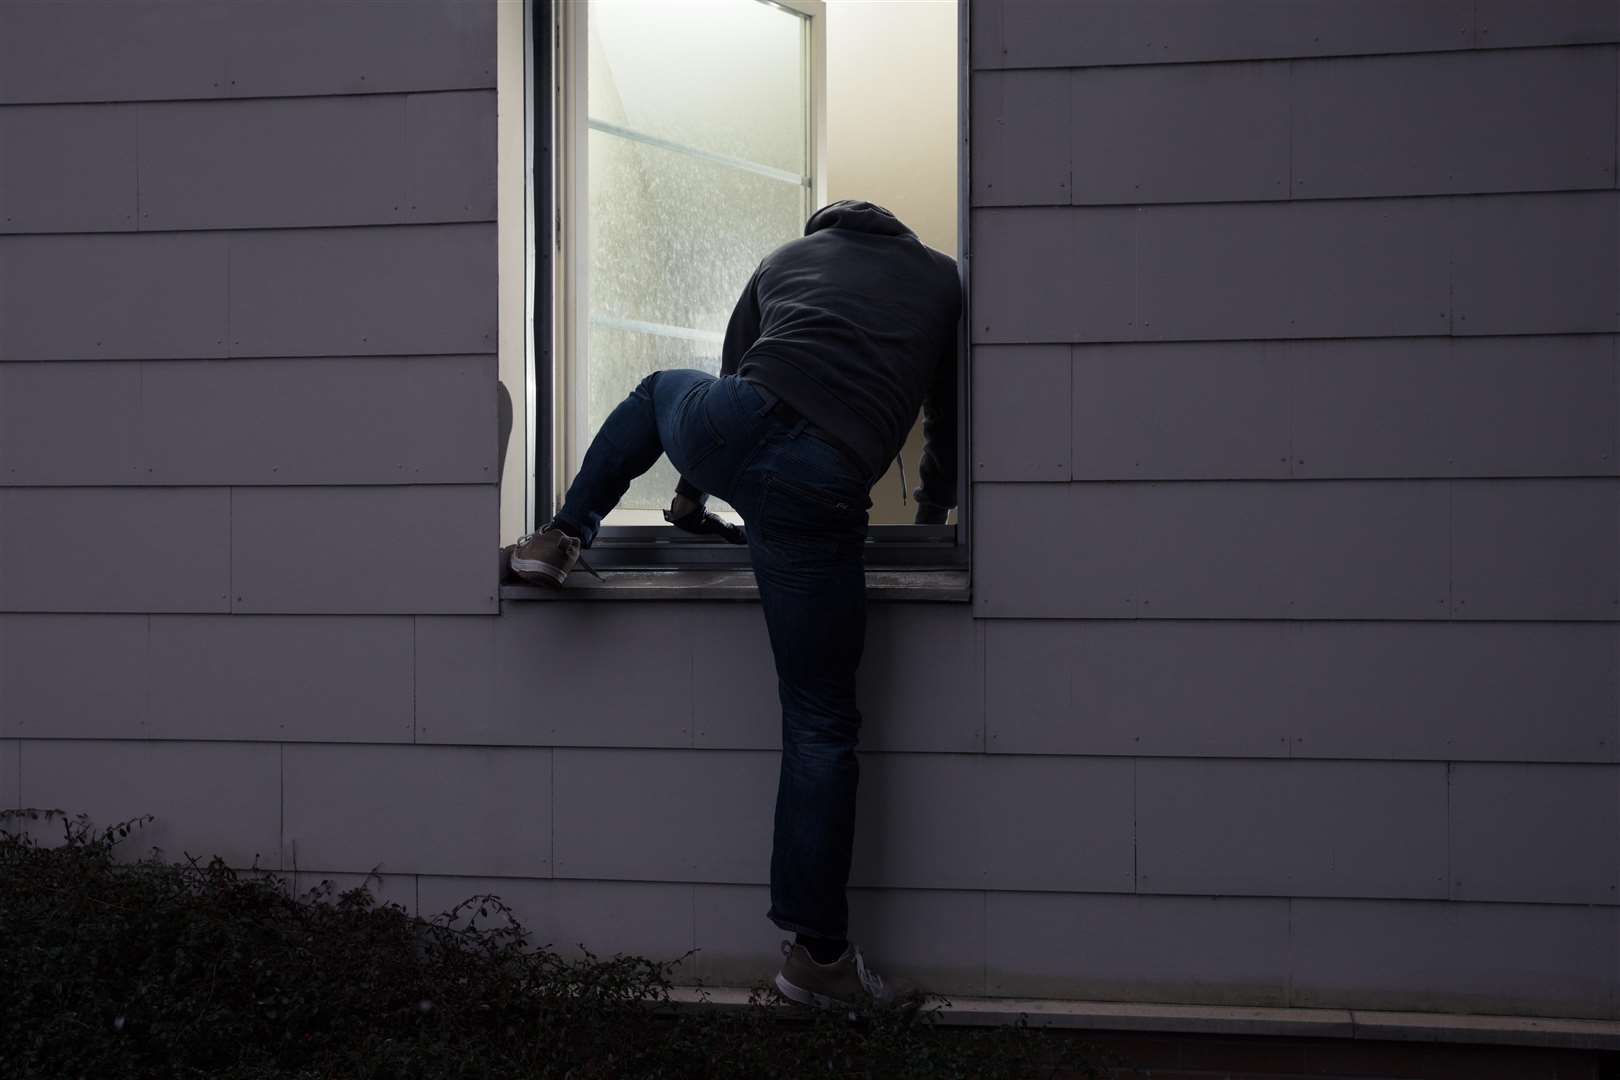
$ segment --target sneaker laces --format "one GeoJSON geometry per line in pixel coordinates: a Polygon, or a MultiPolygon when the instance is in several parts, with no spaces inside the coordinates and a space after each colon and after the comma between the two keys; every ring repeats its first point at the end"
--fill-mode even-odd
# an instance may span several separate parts
{"type": "Polygon", "coordinates": [[[875,998],[882,998],[883,982],[881,976],[867,968],[859,946],[852,945],[857,974],[865,990],[875,998]]]}

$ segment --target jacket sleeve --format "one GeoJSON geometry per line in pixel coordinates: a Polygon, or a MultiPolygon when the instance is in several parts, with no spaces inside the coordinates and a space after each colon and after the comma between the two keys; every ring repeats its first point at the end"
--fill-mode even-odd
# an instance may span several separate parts
{"type": "Polygon", "coordinates": [[[943,522],[944,511],[956,506],[957,479],[958,404],[957,397],[958,353],[956,336],[953,332],[936,363],[922,406],[922,430],[924,442],[919,470],[919,485],[913,493],[918,505],[918,519],[943,522]]]}
{"type": "Polygon", "coordinates": [[[760,268],[756,268],[746,284],[729,320],[723,341],[720,370],[721,377],[737,373],[741,358],[758,339],[760,332],[760,313],[756,291],[760,268]]]}
{"type": "MultiPolygon", "coordinates": [[[[758,267],[746,284],[729,320],[722,347],[720,376],[736,374],[742,356],[757,340],[760,332],[758,307],[755,288],[759,272],[758,267]]],[[[676,493],[702,503],[708,497],[683,476],[678,479],[676,493]]]]}

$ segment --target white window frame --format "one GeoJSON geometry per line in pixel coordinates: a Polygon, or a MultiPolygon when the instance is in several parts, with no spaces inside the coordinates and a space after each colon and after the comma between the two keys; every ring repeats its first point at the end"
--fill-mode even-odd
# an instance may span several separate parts
{"type": "MultiPolygon", "coordinates": [[[[560,506],[584,429],[584,394],[573,405],[573,423],[564,423],[558,406],[580,378],[576,344],[589,295],[580,296],[586,253],[580,213],[571,212],[588,189],[584,155],[574,150],[586,137],[585,23],[577,0],[523,0],[525,23],[525,137],[526,207],[551,206],[552,214],[526,215],[526,350],[524,532],[541,524],[560,506]],[[551,83],[543,92],[536,79],[551,83]],[[542,63],[533,54],[544,48],[542,63]]],[[[969,136],[970,119],[969,34],[972,0],[958,0],[958,259],[964,287],[964,313],[958,343],[958,505],[953,525],[872,524],[868,569],[886,566],[926,568],[966,567],[970,562],[971,486],[968,468],[971,427],[972,354],[966,329],[971,295],[969,136]]],[[[591,557],[596,566],[700,566],[746,563],[746,552],[708,537],[696,539],[666,524],[603,527],[591,557]]],[[[807,17],[810,44],[807,74],[810,81],[808,136],[811,142],[812,207],[824,204],[827,190],[826,29],[824,0],[757,0],[807,17]]]]}

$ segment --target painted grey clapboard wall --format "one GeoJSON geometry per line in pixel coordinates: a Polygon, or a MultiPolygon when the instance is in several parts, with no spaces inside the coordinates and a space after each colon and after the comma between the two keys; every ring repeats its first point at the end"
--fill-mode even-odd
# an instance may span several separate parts
{"type": "MultiPolygon", "coordinates": [[[[970,605],[876,604],[862,692],[867,721],[851,918],[874,960],[948,992],[1620,1016],[1620,320],[1616,7],[1610,2],[1243,0],[1229,4],[975,0],[972,33],[975,598],[970,605]]],[[[150,812],[161,820],[135,840],[348,884],[376,865],[383,895],[430,916],[481,890],[500,893],[544,941],[689,959],[681,974],[734,983],[769,975],[779,934],[764,918],[779,716],[758,607],[710,603],[502,604],[495,593],[495,4],[489,0],[55,3],[0,4],[0,804],[81,808],[103,822],[150,812]]]]}
{"type": "Polygon", "coordinates": [[[1027,795],[1063,820],[1060,843],[987,898],[987,982],[995,987],[1323,1005],[1616,1015],[1620,866],[1620,351],[1620,194],[1616,190],[1618,4],[1608,1],[1427,0],[1423,3],[977,0],[972,33],[976,610],[984,640],[988,756],[1066,775],[1027,795]]]}

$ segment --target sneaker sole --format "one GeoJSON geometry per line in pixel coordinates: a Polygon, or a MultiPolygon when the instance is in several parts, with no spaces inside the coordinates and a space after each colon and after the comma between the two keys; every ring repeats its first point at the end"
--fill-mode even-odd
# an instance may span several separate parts
{"type": "Polygon", "coordinates": [[[775,977],[774,982],[778,990],[787,998],[797,1003],[827,1009],[854,1009],[854,1005],[841,999],[828,995],[821,994],[798,986],[785,978],[780,971],[775,977]]]}
{"type": "Polygon", "coordinates": [[[538,584],[561,585],[567,576],[567,571],[558,570],[554,565],[538,560],[519,559],[514,555],[510,561],[512,570],[525,578],[538,584]]]}

